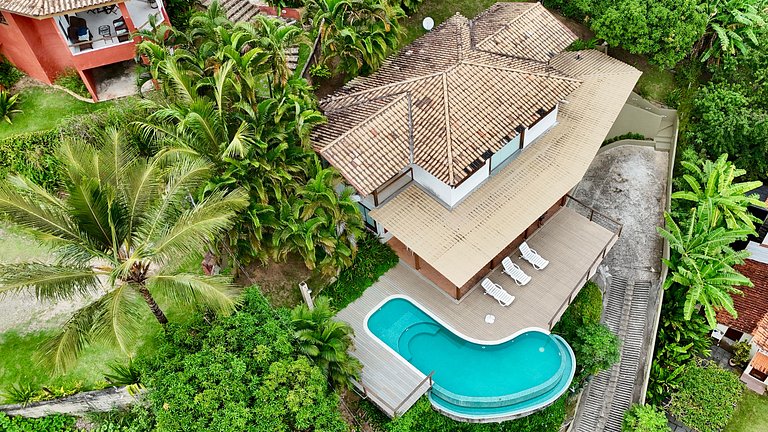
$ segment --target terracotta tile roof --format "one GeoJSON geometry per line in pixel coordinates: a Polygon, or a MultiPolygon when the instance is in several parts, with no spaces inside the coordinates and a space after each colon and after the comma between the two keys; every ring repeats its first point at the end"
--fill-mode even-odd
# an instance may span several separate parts
{"type": "Polygon", "coordinates": [[[734,306],[739,316],[734,318],[724,310],[719,311],[717,315],[717,321],[743,332],[753,334],[753,342],[762,348],[768,350],[768,264],[752,259],[747,259],[743,265],[736,266],[737,270],[750,279],[754,285],[753,287],[738,287],[745,295],[733,295],[734,306]]]}
{"type": "Polygon", "coordinates": [[[761,372],[768,374],[768,355],[758,352],[752,360],[751,364],[755,370],[756,369],[761,372]]]}
{"type": "Polygon", "coordinates": [[[448,209],[413,183],[389,201],[370,212],[371,216],[425,261],[457,286],[463,285],[551,206],[580,181],[631,92],[641,73],[632,67],[596,51],[559,53],[550,63],[567,74],[583,80],[582,84],[567,97],[568,102],[560,105],[557,124],[497,174],[491,177],[457,206],[448,209]]]}
{"type": "Polygon", "coordinates": [[[539,112],[548,111],[578,87],[582,81],[547,64],[551,52],[559,52],[576,38],[539,3],[498,3],[472,21],[458,14],[405,48],[372,76],[354,79],[342,89],[320,103],[329,120],[328,124],[315,129],[312,135],[314,146],[329,161],[365,196],[412,162],[452,187],[470,174],[465,169],[486,151],[497,152],[506,138],[514,138],[517,125],[529,126],[541,117],[539,112]],[[400,104],[391,104],[392,97],[405,95],[400,104]],[[381,164],[377,158],[398,155],[381,164]]]}
{"type": "Polygon", "coordinates": [[[88,9],[98,6],[103,6],[109,4],[120,3],[120,1],[112,0],[0,0],[0,10],[6,11],[17,14],[34,17],[44,17],[58,15],[73,11],[88,9]]]}
{"type": "Polygon", "coordinates": [[[745,264],[735,267],[738,271],[750,279],[755,287],[738,287],[745,295],[732,295],[734,306],[738,314],[738,318],[733,318],[726,310],[720,310],[717,315],[717,321],[723,324],[754,336],[754,342],[768,350],[768,265],[751,259],[746,259],[745,264]]]}

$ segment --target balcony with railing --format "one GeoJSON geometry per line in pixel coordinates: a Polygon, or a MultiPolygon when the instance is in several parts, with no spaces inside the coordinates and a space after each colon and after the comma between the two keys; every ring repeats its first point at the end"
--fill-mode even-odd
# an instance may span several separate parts
{"type": "Polygon", "coordinates": [[[134,44],[131,32],[135,29],[140,29],[147,26],[151,16],[156,16],[159,23],[163,21],[162,5],[161,0],[129,0],[124,3],[124,10],[118,3],[78,12],[73,14],[56,16],[54,19],[70,50],[76,56],[122,44],[134,44]],[[128,17],[123,15],[126,10],[128,17]]]}

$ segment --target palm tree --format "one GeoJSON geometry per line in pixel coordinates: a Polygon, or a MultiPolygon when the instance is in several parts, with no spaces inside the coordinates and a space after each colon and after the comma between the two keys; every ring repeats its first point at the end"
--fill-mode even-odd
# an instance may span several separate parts
{"type": "Polygon", "coordinates": [[[296,47],[300,44],[307,42],[308,38],[305,31],[301,28],[294,25],[287,24],[285,21],[261,15],[256,17],[256,28],[254,33],[258,35],[257,41],[259,45],[269,56],[272,73],[271,82],[282,87],[286,85],[289,77],[292,73],[288,65],[286,53],[289,48],[296,47]]]}
{"type": "Polygon", "coordinates": [[[737,169],[735,165],[727,160],[728,154],[723,154],[714,162],[708,160],[701,162],[701,166],[689,161],[681,161],[682,166],[690,173],[682,176],[690,188],[690,191],[679,191],[672,194],[672,198],[689,201],[695,203],[712,202],[713,217],[709,219],[713,228],[724,222],[726,227],[730,229],[745,228],[754,229],[753,223],[761,221],[748,212],[748,206],[765,207],[765,204],[754,196],[748,196],[744,194],[761,186],[761,181],[733,183],[734,179],[747,173],[744,169],[737,169]]]}
{"type": "Polygon", "coordinates": [[[353,330],[347,323],[332,319],[334,314],[326,297],[319,297],[313,310],[302,304],[293,309],[291,317],[300,352],[307,356],[326,373],[328,380],[339,387],[350,388],[350,379],[358,379],[362,365],[357,359],[348,353],[353,344],[352,338],[353,330]]]}
{"type": "Polygon", "coordinates": [[[712,228],[712,220],[716,218],[715,204],[710,200],[693,209],[685,231],[675,222],[669,214],[665,212],[666,229],[658,227],[657,232],[667,240],[673,253],[670,259],[662,259],[671,271],[664,284],[665,290],[669,290],[675,283],[686,290],[683,312],[684,319],[690,319],[697,304],[701,305],[708,323],[713,329],[716,325],[716,308],[723,308],[735,317],[737,313],[733,306],[732,294],[742,294],[736,286],[752,286],[751,281],[733,268],[734,265],[742,264],[749,255],[748,251],[735,251],[729,246],[734,242],[744,239],[755,230],[745,228],[729,229],[722,227],[712,228]]]}
{"type": "Polygon", "coordinates": [[[712,0],[703,5],[709,18],[708,28],[703,37],[697,45],[696,51],[701,52],[701,62],[713,59],[718,59],[723,55],[746,54],[750,48],[758,45],[758,33],[766,25],[765,12],[765,2],[761,0],[756,2],[751,0],[712,0]]]}
{"type": "Polygon", "coordinates": [[[176,302],[200,304],[220,314],[228,314],[236,305],[237,291],[224,276],[204,276],[183,270],[220,234],[231,226],[236,213],[247,205],[247,198],[240,189],[225,193],[216,190],[192,207],[186,198],[206,181],[211,172],[211,166],[202,160],[177,152],[167,152],[148,160],[143,159],[120,132],[110,128],[95,146],[78,140],[62,143],[59,155],[67,181],[67,192],[61,196],[51,194],[27,178],[14,176],[0,186],[0,214],[50,246],[59,259],[53,264],[33,262],[0,265],[0,293],[30,288],[42,299],[60,299],[101,288],[105,293],[99,298],[76,312],[47,346],[47,351],[59,371],[71,364],[83,348],[95,339],[114,342],[127,353],[143,317],[141,303],[145,303],[158,322],[164,326],[169,321],[155,299],[158,295],[176,302]]]}

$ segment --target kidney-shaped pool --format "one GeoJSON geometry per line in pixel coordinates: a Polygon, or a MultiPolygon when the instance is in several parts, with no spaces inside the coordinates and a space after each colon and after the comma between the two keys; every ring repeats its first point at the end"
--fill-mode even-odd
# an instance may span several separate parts
{"type": "Polygon", "coordinates": [[[562,338],[536,329],[526,331],[505,342],[490,344],[474,343],[448,329],[407,298],[396,297],[387,300],[368,317],[367,326],[371,333],[425,375],[434,372],[430,400],[437,409],[459,419],[496,421],[527,415],[552,403],[567,390],[575,372],[575,360],[572,350],[562,338]]]}

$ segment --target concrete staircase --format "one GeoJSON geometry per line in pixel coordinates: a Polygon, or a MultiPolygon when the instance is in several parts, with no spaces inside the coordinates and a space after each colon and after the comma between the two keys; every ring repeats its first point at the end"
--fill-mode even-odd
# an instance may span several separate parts
{"type": "Polygon", "coordinates": [[[640,363],[642,359],[646,337],[646,319],[651,287],[651,281],[630,281],[621,277],[613,277],[608,293],[603,319],[604,324],[619,337],[622,342],[620,362],[611,368],[596,375],[585,389],[582,402],[583,406],[575,420],[573,430],[579,432],[600,432],[605,431],[620,432],[624,413],[632,403],[640,363]]]}

